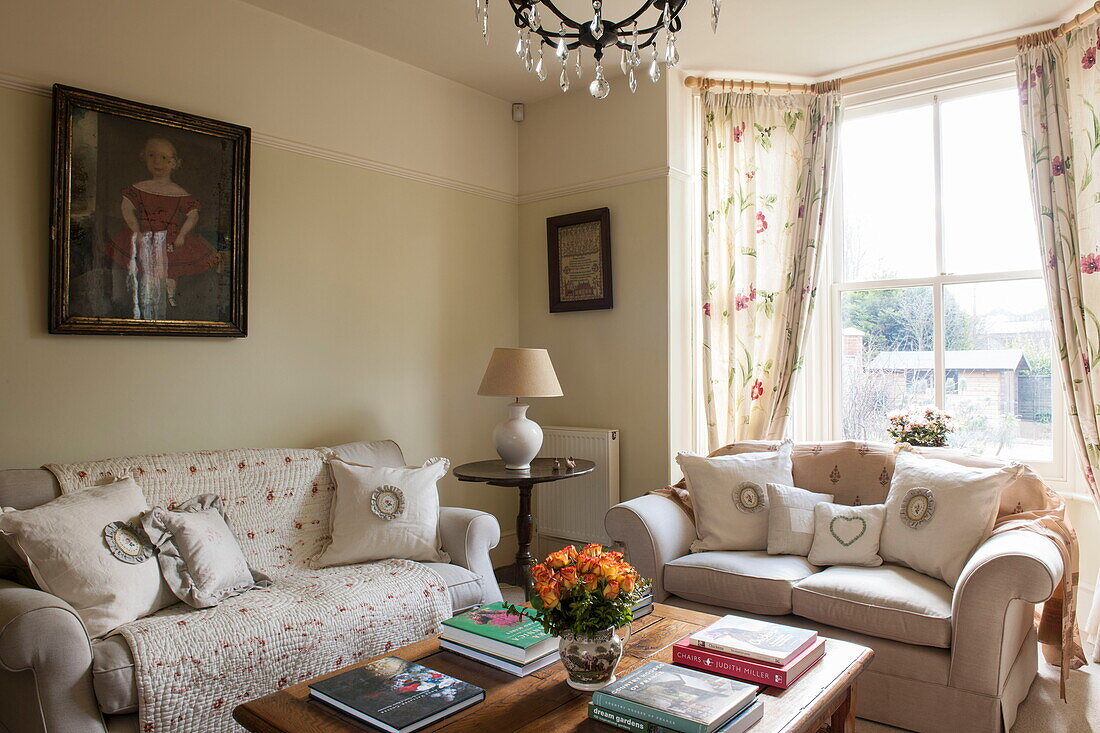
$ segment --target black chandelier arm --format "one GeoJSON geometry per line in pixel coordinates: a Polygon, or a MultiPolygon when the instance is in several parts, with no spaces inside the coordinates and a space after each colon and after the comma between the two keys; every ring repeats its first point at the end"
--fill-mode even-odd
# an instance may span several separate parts
{"type": "MultiPolygon", "coordinates": [[[[567,46],[572,50],[582,45],[579,40],[580,30],[588,21],[576,22],[559,10],[551,0],[538,0],[540,4],[555,15],[561,24],[573,29],[575,33],[563,33],[547,30],[542,22],[537,30],[530,27],[525,13],[535,4],[526,0],[508,0],[514,12],[514,23],[518,29],[527,28],[537,33],[547,45],[556,45],[558,40],[564,36],[567,40],[567,46]]],[[[604,20],[605,25],[613,29],[618,37],[631,37],[634,33],[628,28],[651,7],[655,7],[654,0],[647,0],[640,9],[620,22],[604,20]]],[[[670,5],[669,31],[679,32],[682,27],[682,20],[679,15],[688,0],[666,0],[670,5]]],[[[663,23],[659,22],[647,28],[639,28],[637,32],[639,37],[650,36],[645,43],[639,43],[639,48],[646,48],[655,41],[657,32],[664,28],[663,23]]],[[[629,44],[623,47],[623,41],[619,40],[615,45],[621,48],[630,48],[629,44]]]]}

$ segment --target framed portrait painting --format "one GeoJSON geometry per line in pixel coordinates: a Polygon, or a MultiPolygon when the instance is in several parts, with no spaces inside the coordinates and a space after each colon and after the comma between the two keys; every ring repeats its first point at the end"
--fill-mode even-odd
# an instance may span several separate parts
{"type": "Polygon", "coordinates": [[[611,260],[610,216],[608,207],[547,218],[549,296],[549,309],[551,313],[587,310],[611,309],[613,305],[611,260]]]}
{"type": "Polygon", "coordinates": [[[53,86],[54,111],[49,304],[50,333],[241,337],[246,336],[248,199],[250,132],[249,128],[60,85],[53,86]]]}

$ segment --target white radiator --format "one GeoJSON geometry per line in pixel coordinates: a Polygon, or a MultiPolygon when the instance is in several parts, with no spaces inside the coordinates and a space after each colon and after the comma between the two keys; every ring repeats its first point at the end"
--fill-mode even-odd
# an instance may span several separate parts
{"type": "Polygon", "coordinates": [[[560,427],[543,427],[544,441],[539,456],[553,458],[571,457],[591,460],[596,464],[593,472],[583,476],[537,486],[535,508],[540,545],[543,538],[555,538],[575,543],[610,543],[603,522],[606,512],[620,500],[619,473],[619,430],[560,427]]]}

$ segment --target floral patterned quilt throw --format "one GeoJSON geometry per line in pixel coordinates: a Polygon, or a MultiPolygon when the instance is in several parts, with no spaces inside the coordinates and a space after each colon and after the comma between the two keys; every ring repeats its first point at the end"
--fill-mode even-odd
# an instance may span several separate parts
{"type": "Polygon", "coordinates": [[[309,570],[307,562],[327,541],[329,509],[334,488],[322,451],[248,449],[118,458],[75,464],[45,466],[57,476],[64,494],[130,474],[141,484],[150,505],[173,506],[201,493],[218,493],[248,561],[271,577],[273,583],[200,611],[180,603],[116,629],[130,645],[135,661],[140,731],[147,733],[175,730],[238,731],[231,714],[237,704],[434,634],[451,611],[445,584],[433,570],[412,561],[394,560],[318,570],[309,570]]]}

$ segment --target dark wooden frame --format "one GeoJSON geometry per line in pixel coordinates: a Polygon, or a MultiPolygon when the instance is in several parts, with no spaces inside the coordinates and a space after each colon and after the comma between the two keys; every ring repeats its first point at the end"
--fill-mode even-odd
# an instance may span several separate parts
{"type": "Polygon", "coordinates": [[[53,88],[53,137],[49,301],[49,332],[57,334],[85,334],[242,337],[247,336],[247,249],[249,200],[248,195],[251,133],[249,128],[190,114],[144,104],[67,86],[55,84],[53,88]],[[69,311],[69,287],[72,149],[72,112],[76,107],[227,139],[233,144],[230,305],[229,321],[151,320],[73,316],[69,311]]]}
{"type": "Polygon", "coordinates": [[[549,309],[551,313],[576,311],[609,309],[613,308],[610,212],[607,207],[547,218],[548,279],[549,283],[549,309]],[[563,227],[590,222],[600,222],[600,231],[604,297],[588,300],[563,302],[560,298],[560,259],[558,230],[563,227]]]}

